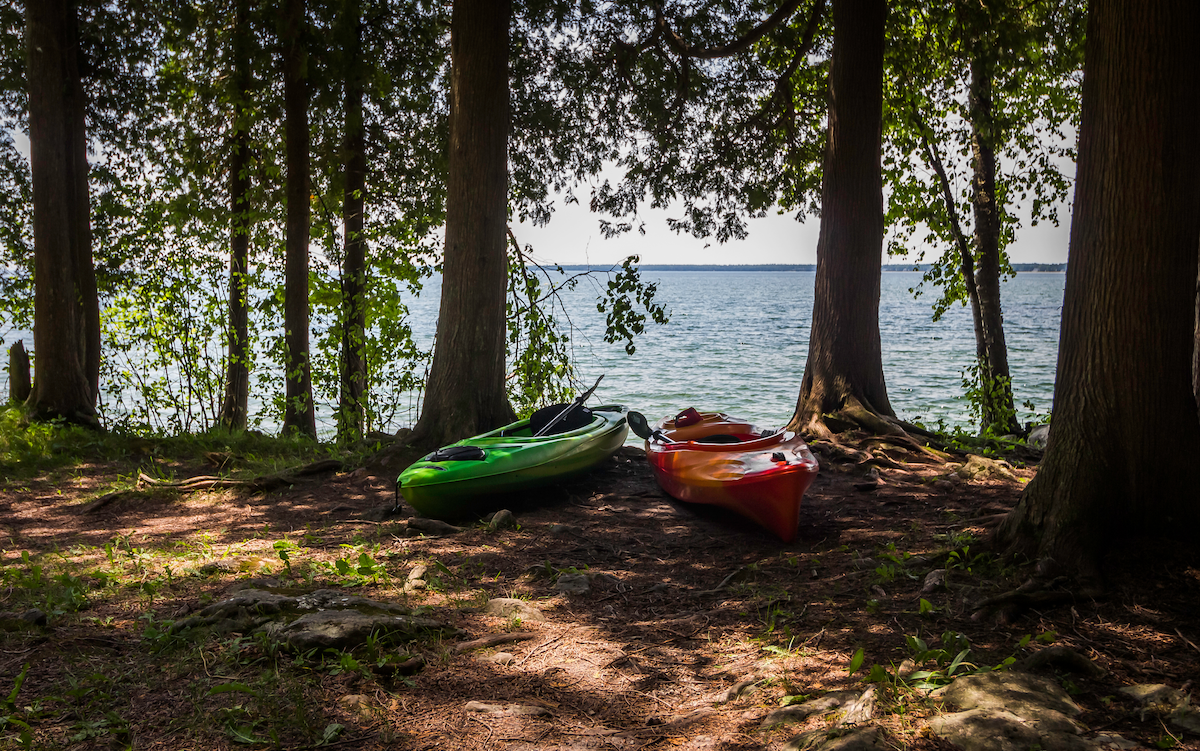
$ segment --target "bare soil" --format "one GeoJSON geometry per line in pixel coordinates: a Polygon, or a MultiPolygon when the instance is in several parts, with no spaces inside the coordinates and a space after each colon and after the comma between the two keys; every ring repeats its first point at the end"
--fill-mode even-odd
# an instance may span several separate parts
{"type": "MultiPolygon", "coordinates": [[[[974,666],[992,666],[1049,642],[1074,648],[1106,669],[1104,677],[1056,674],[1084,710],[1081,720],[1092,732],[1116,733],[1147,748],[1200,749],[1200,741],[1141,713],[1117,689],[1135,683],[1164,683],[1187,692],[1200,672],[1200,570],[1196,548],[1149,542],[1111,551],[1106,596],[976,615],[974,604],[1022,584],[1032,567],[987,554],[988,527],[1014,505],[1035,467],[1017,468],[1018,480],[947,481],[944,466],[880,471],[880,483],[827,457],[805,500],[799,540],[786,545],[750,523],[723,511],[677,503],[660,493],[639,450],[628,447],[587,478],[511,505],[520,528],[493,531],[478,522],[445,537],[406,537],[384,510],[393,502],[395,469],[358,469],[306,479],[273,492],[143,490],[90,512],[89,500],[133,465],[105,463],[0,486],[4,568],[13,573],[0,596],[0,610],[19,610],[31,570],[22,553],[62,562],[94,587],[85,609],[52,615],[48,631],[0,633],[0,698],[7,696],[24,665],[30,666],[18,695],[0,717],[26,706],[36,748],[220,749],[259,746],[385,749],[780,749],[795,735],[830,719],[762,730],[760,720],[785,697],[858,687],[874,663],[891,669],[907,658],[906,637],[920,637],[935,645],[946,631],[967,636],[974,666]],[[533,638],[485,649],[454,652],[454,640],[407,645],[407,652],[424,657],[425,668],[406,680],[268,652],[247,634],[192,644],[163,643],[154,630],[226,595],[237,584],[269,576],[290,585],[342,587],[367,596],[419,606],[466,632],[458,641],[515,631],[532,632],[533,638]],[[496,597],[523,598],[546,614],[545,622],[482,615],[478,606],[496,597]],[[387,569],[387,576],[339,578],[328,564],[365,553],[387,569]],[[467,712],[471,701],[542,707],[541,716],[467,712]],[[563,595],[553,585],[564,572],[591,574],[591,592],[563,595]],[[949,589],[920,594],[927,571],[948,567],[949,589]],[[405,576],[417,564],[430,566],[425,590],[404,592],[405,576]],[[752,690],[725,702],[721,694],[747,678],[757,681],[752,690]],[[291,582],[278,554],[279,542],[290,543],[291,582]],[[866,659],[853,675],[847,669],[860,647],[866,659]],[[501,650],[514,655],[506,666],[487,659],[501,650]],[[121,575],[124,585],[105,584],[104,571],[121,575]],[[1022,636],[1043,637],[1020,648],[1022,636]]],[[[925,729],[937,706],[901,686],[885,683],[876,718],[896,748],[950,749],[925,729]]],[[[157,468],[182,478],[214,471],[199,461],[157,468]]],[[[13,725],[0,730],[0,747],[20,747],[13,725]]]]}

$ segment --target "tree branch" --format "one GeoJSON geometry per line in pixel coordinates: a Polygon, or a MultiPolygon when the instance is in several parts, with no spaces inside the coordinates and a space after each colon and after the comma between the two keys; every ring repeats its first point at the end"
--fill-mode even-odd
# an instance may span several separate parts
{"type": "MultiPolygon", "coordinates": [[[[731,56],[746,50],[770,31],[778,26],[795,12],[802,0],[787,0],[769,17],[738,39],[720,47],[695,49],[691,48],[679,34],[673,30],[662,11],[660,6],[656,8],[656,31],[661,32],[673,50],[684,57],[699,59],[711,59],[731,56]]],[[[825,0],[817,0],[814,9],[814,17],[819,16],[825,0]]]]}

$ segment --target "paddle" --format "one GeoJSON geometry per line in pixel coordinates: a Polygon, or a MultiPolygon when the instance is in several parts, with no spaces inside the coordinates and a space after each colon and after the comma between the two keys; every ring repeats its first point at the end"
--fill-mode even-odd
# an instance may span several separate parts
{"type": "Polygon", "coordinates": [[[593,386],[583,393],[554,418],[534,434],[534,436],[543,436],[549,434],[550,430],[564,419],[575,409],[583,404],[592,394],[598,386],[604,376],[603,373],[596,381],[593,386]]]}
{"type": "Polygon", "coordinates": [[[652,430],[647,420],[642,413],[634,411],[629,411],[626,416],[627,423],[632,431],[639,437],[647,440],[656,439],[666,443],[672,442],[659,430],[652,430]]]}

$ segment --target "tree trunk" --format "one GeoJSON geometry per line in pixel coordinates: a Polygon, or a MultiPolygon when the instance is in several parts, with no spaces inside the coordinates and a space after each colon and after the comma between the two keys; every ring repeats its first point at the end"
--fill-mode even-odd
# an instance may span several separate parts
{"type": "Polygon", "coordinates": [[[97,285],[91,247],[89,168],[87,155],[86,101],[79,64],[80,58],[76,12],[73,3],[65,18],[72,51],[65,56],[68,85],[65,91],[67,99],[70,159],[70,181],[74,194],[71,204],[72,221],[71,258],[81,325],[78,335],[80,350],[93,408],[98,401],[101,348],[100,316],[97,285]]]}
{"type": "MultiPolygon", "coordinates": [[[[995,141],[992,100],[992,66],[987,50],[975,49],[971,62],[970,105],[974,172],[972,200],[975,220],[975,282],[973,286],[977,295],[978,314],[976,330],[980,383],[983,393],[981,430],[990,429],[997,434],[1017,433],[1022,429],[1016,419],[1003,325],[1000,295],[1000,209],[996,201],[996,164],[993,145],[995,141]]],[[[964,277],[973,271],[964,269],[964,277]]]]}
{"type": "Polygon", "coordinates": [[[1051,559],[1083,577],[1097,573],[1099,560],[1110,545],[1138,533],[1191,534],[1199,517],[1193,464],[1200,453],[1200,428],[1191,381],[1200,217],[1200,153],[1195,148],[1193,127],[1200,118],[1200,59],[1194,54],[1192,34],[1200,25],[1200,6],[1190,0],[1167,0],[1149,4],[1094,0],[1089,8],[1076,187],[1058,360],[1051,439],[1041,469],[998,532],[998,541],[1026,554],[1051,559]]]}
{"type": "Polygon", "coordinates": [[[237,0],[235,14],[232,45],[234,98],[231,130],[229,138],[230,230],[230,257],[228,329],[228,355],[226,369],[226,386],[219,422],[228,429],[243,430],[247,427],[250,359],[248,326],[249,314],[248,291],[250,228],[250,155],[248,102],[250,94],[248,0],[237,0]]]}
{"type": "Polygon", "coordinates": [[[884,379],[878,318],[882,245],[884,228],[881,167],[882,75],[886,5],[884,0],[837,0],[833,3],[834,43],[829,82],[828,136],[823,173],[822,208],[809,351],[797,407],[788,428],[824,434],[822,415],[839,412],[877,432],[899,431],[879,416],[893,416],[884,379]]]}
{"type": "Polygon", "coordinates": [[[1193,382],[1193,393],[1197,403],[1197,412],[1200,417],[1200,277],[1198,275],[1196,289],[1196,308],[1194,329],[1195,331],[1195,340],[1193,356],[1192,376],[1193,382]]]}
{"type": "Polygon", "coordinates": [[[514,417],[505,390],[505,300],[507,277],[505,240],[507,221],[507,143],[509,123],[508,49],[511,0],[455,0],[451,20],[451,104],[444,263],[437,337],[422,413],[410,441],[430,445],[443,444],[502,425],[514,417]]]}
{"type": "Polygon", "coordinates": [[[74,4],[68,0],[48,0],[26,4],[31,166],[33,179],[33,218],[35,281],[35,379],[28,403],[37,416],[56,416],[84,424],[98,425],[95,412],[99,373],[99,313],[94,268],[92,264],[84,101],[78,61],[78,43],[74,4]]]}
{"type": "Polygon", "coordinates": [[[367,364],[365,353],[366,321],[366,242],[364,237],[366,176],[365,137],[363,118],[363,62],[361,58],[361,36],[358,0],[346,0],[343,4],[343,19],[346,34],[343,48],[346,56],[345,89],[345,129],[344,140],[345,178],[343,203],[344,257],[342,274],[343,318],[340,400],[338,422],[338,439],[343,442],[355,440],[363,436],[366,400],[367,364]]]}
{"type": "Polygon", "coordinates": [[[286,188],[285,289],[284,293],[285,379],[286,387],[283,433],[293,432],[316,438],[316,433],[309,353],[309,262],[308,253],[310,226],[308,88],[305,0],[286,0],[283,9],[284,90],[286,158],[287,169],[286,188]]]}

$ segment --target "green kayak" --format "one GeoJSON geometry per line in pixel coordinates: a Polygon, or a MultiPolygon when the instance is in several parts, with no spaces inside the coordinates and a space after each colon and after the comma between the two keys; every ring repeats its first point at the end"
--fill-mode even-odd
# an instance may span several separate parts
{"type": "Polygon", "coordinates": [[[626,408],[608,404],[587,410],[588,416],[564,427],[570,428],[550,435],[534,436],[527,418],[493,431],[463,440],[438,450],[416,462],[401,473],[397,481],[399,494],[423,516],[444,519],[455,518],[483,508],[490,497],[546,486],[586,472],[610,456],[623,445],[627,435],[626,408]]]}

